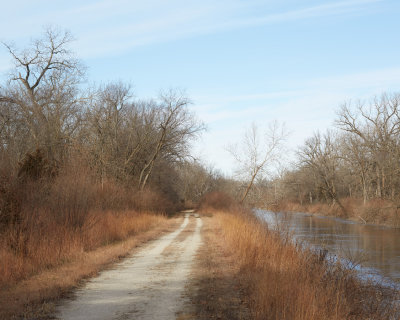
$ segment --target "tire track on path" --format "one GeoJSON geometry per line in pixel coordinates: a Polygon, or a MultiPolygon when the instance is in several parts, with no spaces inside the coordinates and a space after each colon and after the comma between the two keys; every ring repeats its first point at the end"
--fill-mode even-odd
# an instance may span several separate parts
{"type": "Polygon", "coordinates": [[[176,315],[183,307],[185,299],[182,295],[184,291],[184,287],[188,279],[194,256],[201,243],[200,231],[202,226],[202,221],[197,214],[191,214],[187,213],[183,222],[179,228],[173,232],[161,237],[147,245],[131,257],[116,265],[114,269],[102,272],[99,276],[91,280],[82,288],[77,290],[75,299],[66,301],[59,306],[56,315],[58,319],[89,319],[107,320],[114,319],[122,320],[135,319],[176,319],[176,315]]]}

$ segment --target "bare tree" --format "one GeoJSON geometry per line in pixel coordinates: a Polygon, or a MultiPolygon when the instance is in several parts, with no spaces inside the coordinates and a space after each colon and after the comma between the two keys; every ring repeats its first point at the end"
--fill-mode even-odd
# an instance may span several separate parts
{"type": "Polygon", "coordinates": [[[370,161],[375,173],[376,195],[382,198],[388,196],[393,198],[395,193],[393,176],[399,172],[397,161],[399,153],[398,147],[400,135],[400,114],[399,110],[400,94],[394,94],[392,95],[384,94],[379,98],[375,98],[367,105],[360,102],[354,106],[349,103],[342,105],[338,115],[336,125],[350,135],[358,138],[362,146],[367,149],[370,156],[370,161]]]}
{"type": "Polygon", "coordinates": [[[232,145],[228,147],[228,151],[236,161],[238,175],[244,179],[247,184],[240,201],[242,203],[244,202],[255,182],[258,177],[262,178],[274,164],[276,164],[281,154],[283,143],[287,137],[287,133],[284,126],[275,121],[269,124],[268,128],[264,133],[260,133],[259,129],[254,122],[246,132],[241,143],[232,145]]]}
{"type": "Polygon", "coordinates": [[[124,115],[128,115],[128,109],[132,108],[132,104],[128,102],[131,97],[130,86],[121,83],[110,83],[98,89],[91,102],[91,106],[87,109],[86,118],[87,125],[86,132],[86,137],[90,142],[88,147],[91,151],[93,160],[98,168],[103,186],[107,172],[110,171],[114,177],[118,177],[118,173],[124,169],[121,167],[124,160],[120,159],[126,155],[123,149],[128,148],[128,146],[123,146],[126,132],[126,123],[130,119],[124,115]]]}
{"type": "Polygon", "coordinates": [[[71,138],[79,124],[82,99],[79,95],[78,85],[82,78],[84,70],[68,48],[72,38],[70,34],[53,28],[45,29],[43,37],[33,41],[27,49],[19,50],[10,44],[3,43],[14,61],[14,71],[10,74],[8,87],[0,93],[0,102],[11,104],[16,110],[18,121],[22,121],[28,131],[30,149],[44,149],[48,159],[56,161],[62,156],[64,146],[69,144],[71,138]]]}
{"type": "MultiPolygon", "coordinates": [[[[355,173],[360,179],[359,183],[361,187],[363,200],[364,206],[368,199],[368,188],[370,177],[371,171],[373,166],[370,158],[368,149],[363,141],[359,136],[347,134],[342,137],[341,142],[341,155],[344,160],[349,167],[351,171],[355,173]]],[[[355,176],[351,176],[350,180],[355,180],[355,176]]]]}
{"type": "Polygon", "coordinates": [[[188,160],[178,165],[179,171],[179,184],[178,189],[180,192],[180,196],[185,204],[192,203],[198,203],[201,198],[207,193],[212,191],[216,184],[216,175],[212,169],[206,167],[200,163],[194,160],[192,161],[188,160]]]}
{"type": "Polygon", "coordinates": [[[312,169],[317,175],[321,182],[320,185],[326,197],[332,200],[332,204],[337,203],[345,214],[345,209],[341,203],[337,193],[338,177],[337,173],[340,166],[340,159],[338,151],[337,141],[335,136],[336,135],[329,131],[324,135],[322,137],[320,133],[315,133],[313,137],[308,139],[305,144],[299,152],[300,161],[306,166],[312,169]]]}
{"type": "Polygon", "coordinates": [[[139,185],[140,189],[144,189],[151,174],[157,159],[162,155],[172,161],[184,159],[188,154],[189,141],[192,139],[204,129],[204,125],[196,120],[194,116],[188,109],[188,105],[190,104],[190,100],[180,92],[171,90],[160,95],[160,103],[158,106],[158,114],[159,124],[158,122],[155,144],[149,158],[145,163],[140,173],[139,180],[139,185]]]}

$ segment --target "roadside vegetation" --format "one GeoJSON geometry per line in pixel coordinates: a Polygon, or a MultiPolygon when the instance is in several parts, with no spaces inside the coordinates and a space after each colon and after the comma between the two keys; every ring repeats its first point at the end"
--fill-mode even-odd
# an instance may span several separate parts
{"type": "Polygon", "coordinates": [[[150,230],[161,231],[171,223],[167,218],[207,191],[215,179],[213,173],[192,160],[189,153],[189,145],[203,130],[204,126],[189,109],[190,100],[181,90],[165,90],[153,99],[142,100],[135,97],[130,84],[117,82],[94,85],[85,81],[85,68],[70,49],[72,38],[68,32],[55,28],[49,28],[22,49],[13,44],[2,43],[14,66],[7,74],[7,78],[0,86],[0,284],[1,310],[14,306],[22,309],[33,300],[40,301],[58,296],[66,289],[77,284],[80,279],[96,272],[102,266],[130,252],[120,243],[128,238],[131,250],[140,237],[150,230]],[[50,279],[57,278],[58,283],[43,279],[35,284],[34,280],[50,272],[50,279]],[[9,299],[13,292],[19,292],[20,298],[9,299]],[[104,260],[98,250],[106,252],[104,260]]]}
{"type": "Polygon", "coordinates": [[[20,202],[13,202],[20,206],[17,219],[11,224],[3,227],[0,245],[0,287],[5,288],[40,272],[72,261],[85,253],[130,237],[146,231],[165,221],[164,206],[168,208],[168,203],[157,195],[149,192],[138,194],[130,193],[109,183],[103,187],[81,177],[76,176],[72,183],[64,176],[59,176],[49,185],[45,183],[21,186],[13,191],[13,195],[21,198],[20,202]]]}
{"type": "Polygon", "coordinates": [[[399,298],[398,292],[371,283],[359,281],[354,272],[347,269],[338,262],[329,261],[323,253],[318,253],[303,249],[293,244],[289,236],[280,234],[268,228],[267,224],[257,219],[253,214],[237,204],[226,195],[221,193],[212,193],[204,198],[200,211],[204,213],[212,213],[221,231],[220,243],[234,255],[233,262],[240,270],[236,275],[245,291],[252,319],[301,319],[306,320],[321,319],[397,319],[400,311],[396,302],[399,298]]]}

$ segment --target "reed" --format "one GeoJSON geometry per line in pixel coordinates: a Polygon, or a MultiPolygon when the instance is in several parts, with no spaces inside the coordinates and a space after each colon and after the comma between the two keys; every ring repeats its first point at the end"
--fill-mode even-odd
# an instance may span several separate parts
{"type": "Polygon", "coordinates": [[[333,319],[395,319],[400,312],[392,301],[399,298],[396,292],[371,283],[364,283],[358,280],[353,272],[346,269],[338,263],[328,263],[325,257],[306,250],[302,250],[294,245],[287,239],[282,239],[277,233],[270,231],[264,223],[240,214],[230,214],[219,212],[216,218],[223,232],[223,242],[235,253],[237,262],[240,266],[242,282],[246,285],[251,303],[250,306],[254,319],[296,319],[300,320],[333,319]]]}
{"type": "Polygon", "coordinates": [[[19,223],[18,227],[10,228],[2,234],[0,245],[0,287],[5,288],[42,271],[55,267],[80,257],[87,252],[102,246],[126,239],[131,236],[148,230],[165,222],[165,216],[142,212],[130,211],[117,212],[113,211],[101,212],[91,211],[85,216],[82,227],[76,228],[67,223],[59,224],[51,212],[43,210],[38,210],[33,217],[26,217],[19,223]]]}
{"type": "Polygon", "coordinates": [[[249,299],[252,319],[293,319],[297,320],[356,319],[397,319],[400,313],[399,305],[394,302],[400,298],[398,292],[370,282],[362,282],[357,278],[354,270],[348,270],[338,262],[328,261],[326,256],[297,246],[293,243],[286,232],[284,236],[274,230],[270,230],[265,222],[259,220],[251,213],[242,208],[229,205],[230,210],[214,209],[208,201],[202,203],[202,211],[212,213],[222,232],[221,243],[235,256],[234,260],[240,270],[239,277],[249,299]]]}

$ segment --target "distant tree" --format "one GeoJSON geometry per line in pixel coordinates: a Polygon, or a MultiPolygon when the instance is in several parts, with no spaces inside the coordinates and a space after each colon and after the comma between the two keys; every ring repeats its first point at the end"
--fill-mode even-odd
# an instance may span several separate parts
{"type": "Polygon", "coordinates": [[[284,126],[275,121],[275,122],[270,123],[267,129],[264,133],[260,133],[259,128],[253,123],[250,128],[246,131],[242,141],[238,144],[234,144],[228,147],[228,150],[236,162],[237,172],[240,177],[245,180],[247,185],[241,197],[240,202],[242,203],[245,201],[257,178],[263,178],[270,167],[277,163],[282,154],[281,154],[283,143],[287,137],[287,133],[284,126]]]}
{"type": "Polygon", "coordinates": [[[341,159],[339,154],[339,150],[337,142],[336,135],[329,130],[326,134],[322,135],[319,133],[314,134],[314,136],[306,140],[305,145],[300,149],[299,153],[300,160],[303,165],[309,168],[316,173],[316,177],[319,181],[319,184],[326,198],[331,199],[333,204],[337,203],[345,213],[345,209],[341,203],[337,193],[338,185],[338,173],[341,163],[341,159]]]}
{"type": "Polygon", "coordinates": [[[400,153],[399,142],[400,144],[400,94],[384,94],[379,98],[375,98],[367,104],[359,102],[355,105],[348,103],[342,105],[338,113],[338,118],[336,122],[337,127],[348,133],[352,140],[356,140],[356,145],[353,144],[353,151],[362,151],[363,155],[358,161],[358,165],[364,167],[359,170],[364,187],[364,200],[366,197],[366,174],[367,166],[374,169],[375,175],[373,179],[376,187],[376,196],[381,198],[385,197],[394,198],[395,190],[398,183],[395,179],[399,172],[398,160],[400,153]],[[369,163],[367,163],[366,157],[368,157],[369,163]]]}
{"type": "Polygon", "coordinates": [[[160,102],[157,107],[157,114],[158,120],[155,137],[155,143],[149,157],[144,164],[139,175],[139,185],[140,189],[144,189],[151,174],[157,160],[161,155],[171,161],[182,160],[190,154],[188,149],[190,140],[194,138],[204,129],[204,125],[200,122],[196,120],[195,116],[187,109],[191,101],[180,92],[172,90],[160,95],[160,102]]]}
{"type": "Polygon", "coordinates": [[[207,193],[212,191],[216,185],[216,180],[218,176],[214,173],[212,169],[206,167],[197,161],[192,160],[182,162],[178,167],[179,177],[179,187],[181,198],[185,203],[198,203],[201,198],[207,193]]]}

